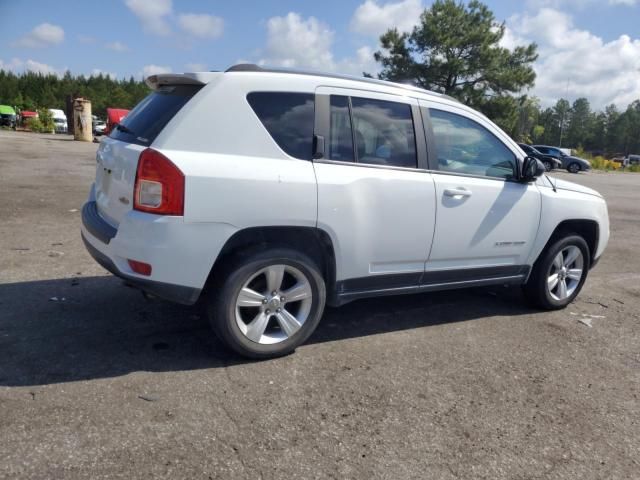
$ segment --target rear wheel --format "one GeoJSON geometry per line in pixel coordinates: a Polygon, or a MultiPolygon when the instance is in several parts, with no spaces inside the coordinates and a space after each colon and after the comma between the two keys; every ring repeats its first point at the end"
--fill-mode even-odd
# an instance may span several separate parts
{"type": "Polygon", "coordinates": [[[326,300],[325,284],[317,266],[310,258],[294,250],[277,248],[236,258],[227,268],[228,276],[212,294],[209,303],[208,313],[210,322],[217,335],[231,348],[240,354],[252,358],[271,358],[291,353],[311,335],[320,321],[326,300]]]}
{"type": "Polygon", "coordinates": [[[581,168],[579,164],[575,162],[573,162],[568,166],[567,170],[571,173],[577,174],[578,173],[581,171],[581,168]]]}
{"type": "Polygon", "coordinates": [[[553,167],[551,162],[547,160],[548,161],[544,161],[543,164],[545,168],[546,171],[549,172],[551,171],[553,167]]]}
{"type": "Polygon", "coordinates": [[[563,308],[573,301],[580,291],[586,279],[590,263],[589,249],[584,239],[577,235],[571,234],[557,240],[550,246],[543,253],[534,266],[528,281],[524,288],[525,295],[534,305],[550,310],[563,308]]]}

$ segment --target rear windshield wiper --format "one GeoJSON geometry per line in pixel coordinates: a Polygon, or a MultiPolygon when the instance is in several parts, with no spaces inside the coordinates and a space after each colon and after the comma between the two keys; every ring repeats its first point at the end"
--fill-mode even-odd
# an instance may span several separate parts
{"type": "Polygon", "coordinates": [[[134,132],[127,127],[119,123],[119,124],[116,125],[116,129],[117,129],[123,132],[123,133],[127,133],[131,135],[135,135],[134,132]]]}

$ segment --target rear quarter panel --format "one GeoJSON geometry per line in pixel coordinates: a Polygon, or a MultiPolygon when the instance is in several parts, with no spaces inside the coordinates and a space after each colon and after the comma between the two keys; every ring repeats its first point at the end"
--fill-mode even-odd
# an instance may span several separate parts
{"type": "Polygon", "coordinates": [[[224,78],[216,80],[204,87],[169,123],[154,142],[153,147],[171,159],[185,175],[184,224],[209,224],[212,228],[198,229],[199,234],[212,237],[198,240],[198,244],[209,242],[210,250],[200,252],[200,268],[209,272],[225,242],[235,233],[245,228],[264,226],[316,226],[317,214],[317,194],[316,179],[312,162],[289,157],[274,141],[247,102],[246,95],[252,91],[299,91],[313,93],[314,87],[295,83],[291,86],[280,81],[251,82],[225,74],[224,78]]]}

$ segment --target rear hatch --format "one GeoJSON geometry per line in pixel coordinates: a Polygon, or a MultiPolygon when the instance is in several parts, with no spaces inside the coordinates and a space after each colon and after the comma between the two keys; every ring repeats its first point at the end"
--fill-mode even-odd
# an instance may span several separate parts
{"type": "Polygon", "coordinates": [[[203,83],[194,83],[189,84],[167,85],[149,84],[156,89],[139,103],[111,132],[108,137],[103,139],[97,153],[97,165],[95,187],[95,193],[98,211],[102,217],[116,228],[123,218],[133,207],[133,196],[138,160],[141,152],[150,146],[158,135],[183,106],[202,88],[203,83]]]}

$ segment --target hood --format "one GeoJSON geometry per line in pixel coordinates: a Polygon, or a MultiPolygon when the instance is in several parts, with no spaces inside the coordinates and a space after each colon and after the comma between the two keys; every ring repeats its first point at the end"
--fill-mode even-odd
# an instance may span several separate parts
{"type": "Polygon", "coordinates": [[[554,184],[556,189],[563,190],[572,191],[596,196],[602,198],[602,195],[597,191],[585,186],[554,177],[548,178],[550,182],[554,184]]]}

